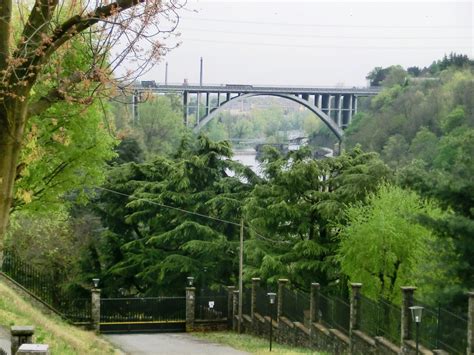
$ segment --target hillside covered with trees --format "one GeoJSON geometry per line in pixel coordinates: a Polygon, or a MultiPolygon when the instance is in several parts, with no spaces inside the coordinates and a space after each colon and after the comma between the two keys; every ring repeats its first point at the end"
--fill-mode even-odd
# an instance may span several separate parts
{"type": "MultiPolygon", "coordinates": [[[[362,104],[360,112],[346,131],[345,152],[333,159],[314,160],[308,147],[285,154],[268,147],[261,159],[262,174],[258,175],[232,158],[232,145],[226,141],[217,141],[211,138],[231,138],[228,133],[242,131],[242,138],[262,133],[275,134],[283,128],[306,127],[308,132],[325,134],[323,129],[302,114],[294,114],[288,124],[280,122],[284,114],[262,109],[259,118],[247,117],[239,124],[224,116],[204,134],[195,136],[181,125],[182,109],[176,96],[158,96],[140,105],[140,122],[132,122],[128,107],[111,100],[100,111],[93,104],[84,114],[92,116],[87,125],[76,126],[75,120],[51,121],[46,126],[40,118],[31,120],[22,157],[25,167],[19,174],[6,246],[40,269],[67,275],[60,286],[72,295],[87,295],[91,277],[99,277],[106,296],[173,294],[182,290],[187,276],[195,276],[198,285],[228,285],[237,283],[240,222],[244,223],[245,242],[244,276],[246,280],[258,276],[273,284],[281,277],[288,277],[295,287],[307,290],[311,281],[319,281],[326,292],[348,294],[347,282],[363,282],[365,295],[399,303],[399,286],[415,284],[426,302],[456,306],[465,291],[474,288],[474,206],[473,165],[474,149],[474,77],[472,63],[464,61],[461,66],[454,55],[453,63],[417,73],[398,67],[375,70],[383,73],[381,94],[362,104]],[[279,119],[265,120],[268,115],[279,119]]],[[[61,118],[62,105],[53,107],[61,118]]]]}

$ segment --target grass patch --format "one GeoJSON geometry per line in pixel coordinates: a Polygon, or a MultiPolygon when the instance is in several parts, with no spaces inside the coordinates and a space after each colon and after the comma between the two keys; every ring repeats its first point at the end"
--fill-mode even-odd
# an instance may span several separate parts
{"type": "Polygon", "coordinates": [[[299,354],[311,354],[318,355],[316,354],[324,355],[321,353],[315,352],[308,349],[295,347],[286,345],[276,344],[273,341],[272,348],[272,352],[269,351],[269,340],[245,334],[238,334],[234,332],[204,332],[202,333],[193,333],[192,335],[202,339],[205,339],[217,343],[230,346],[236,349],[248,352],[254,354],[284,354],[288,355],[299,354]]]}
{"type": "Polygon", "coordinates": [[[37,343],[49,344],[51,354],[71,355],[74,354],[119,354],[109,343],[92,332],[82,330],[63,321],[59,316],[43,314],[24,299],[20,295],[0,281],[0,325],[8,328],[13,325],[31,325],[35,326],[35,332],[33,341],[37,343]]]}

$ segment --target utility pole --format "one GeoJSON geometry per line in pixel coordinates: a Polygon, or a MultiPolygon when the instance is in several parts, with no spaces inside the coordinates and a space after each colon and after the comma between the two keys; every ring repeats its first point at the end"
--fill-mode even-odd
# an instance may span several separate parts
{"type": "Polygon", "coordinates": [[[244,242],[243,244],[244,232],[244,223],[243,218],[241,218],[240,239],[239,262],[239,296],[238,313],[239,317],[238,324],[238,332],[240,335],[242,330],[241,327],[242,318],[243,296],[243,250],[244,242]]]}
{"type": "MultiPolygon", "coordinates": [[[[198,92],[197,95],[197,102],[196,119],[196,123],[199,124],[200,120],[200,113],[201,97],[201,93],[198,92]]],[[[202,88],[203,82],[203,59],[204,58],[200,57],[200,82],[199,84],[202,88]]]]}
{"type": "Polygon", "coordinates": [[[200,61],[200,86],[204,85],[203,84],[203,59],[201,56],[200,61]]]}
{"type": "Polygon", "coordinates": [[[165,67],[165,85],[168,85],[168,62],[166,62],[165,67]]]}

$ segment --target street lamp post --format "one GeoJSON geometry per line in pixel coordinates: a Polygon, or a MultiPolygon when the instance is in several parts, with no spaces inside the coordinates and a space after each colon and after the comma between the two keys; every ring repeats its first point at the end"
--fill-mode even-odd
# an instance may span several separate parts
{"type": "MultiPolygon", "coordinates": [[[[273,328],[272,324],[273,320],[273,316],[272,318],[273,313],[271,309],[270,310],[270,325],[269,344],[269,351],[272,351],[272,344],[273,328]]],[[[270,307],[274,307],[276,298],[276,293],[271,292],[266,294],[269,296],[270,307]]]]}
{"type": "Polygon", "coordinates": [[[411,310],[412,320],[412,321],[416,323],[416,355],[420,354],[419,353],[419,326],[421,322],[422,318],[423,307],[419,306],[412,306],[408,308],[411,310]]]}

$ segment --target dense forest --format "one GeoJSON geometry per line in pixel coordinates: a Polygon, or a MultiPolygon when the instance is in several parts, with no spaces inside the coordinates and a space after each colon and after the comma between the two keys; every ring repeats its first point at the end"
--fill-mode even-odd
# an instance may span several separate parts
{"type": "Polygon", "coordinates": [[[277,107],[252,111],[237,121],[226,112],[197,137],[182,126],[182,106],[176,96],[155,96],[140,105],[140,120],[133,123],[126,98],[94,103],[85,110],[81,105],[54,105],[46,114],[57,117],[47,126],[39,115],[30,121],[17,182],[6,246],[40,269],[66,275],[62,286],[74,295],[87,294],[92,277],[100,277],[104,294],[111,296],[176,294],[182,290],[187,276],[194,275],[199,285],[228,285],[237,283],[239,224],[244,223],[245,244],[244,276],[246,280],[258,276],[274,284],[279,277],[288,277],[296,288],[307,289],[312,281],[320,282],[326,292],[347,293],[348,282],[363,282],[366,296],[399,302],[399,287],[408,284],[416,285],[425,302],[456,306],[465,291],[474,289],[474,110],[474,65],[466,56],[451,55],[425,68],[375,68],[368,76],[372,84],[384,87],[376,97],[366,100],[345,133],[345,152],[331,159],[314,159],[311,145],[284,154],[269,146],[261,157],[262,174],[258,174],[234,160],[231,143],[224,139],[269,137],[276,142],[280,132],[297,129],[315,138],[315,145],[332,144],[328,131],[317,119],[304,112],[285,112],[277,107]],[[74,115],[87,116],[79,124],[74,115]]]}

